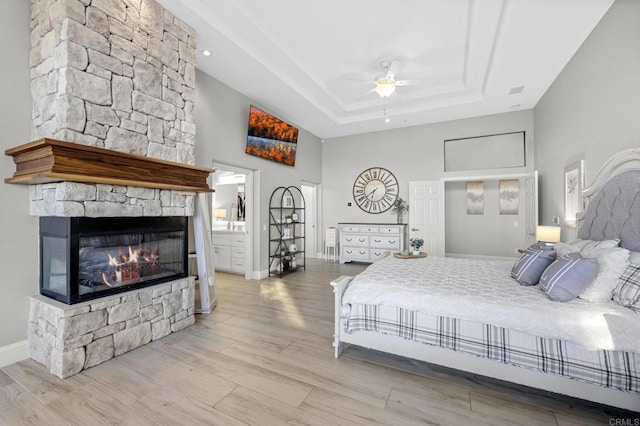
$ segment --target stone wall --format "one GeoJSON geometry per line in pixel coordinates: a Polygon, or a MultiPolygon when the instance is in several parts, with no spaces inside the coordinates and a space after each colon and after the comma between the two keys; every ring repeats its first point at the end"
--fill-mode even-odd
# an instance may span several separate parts
{"type": "Polygon", "coordinates": [[[32,358],[46,366],[51,373],[61,378],[65,378],[155,340],[194,324],[195,320],[194,290],[195,282],[194,276],[148,288],[72,305],[66,305],[40,295],[31,297],[31,303],[29,323],[29,346],[32,358]]]}
{"type": "Polygon", "coordinates": [[[34,216],[89,217],[127,217],[150,216],[193,216],[195,196],[190,192],[176,191],[102,184],[95,185],[72,182],[30,185],[30,214],[34,216]]]}
{"type": "MultiPolygon", "coordinates": [[[[192,29],[171,15],[153,0],[32,0],[31,39],[31,75],[33,139],[50,138],[182,163],[194,164],[195,124],[194,104],[195,96],[195,34],[192,29]]],[[[89,202],[80,209],[85,215],[97,209],[109,216],[122,215],[137,216],[140,203],[147,205],[147,210],[164,215],[185,215],[181,205],[166,204],[167,200],[180,199],[185,193],[172,194],[161,199],[162,191],[156,191],[153,198],[135,196],[142,190],[93,184],[94,190],[86,189],[86,193],[97,194],[85,200],[79,199],[83,191],[71,196],[71,200],[59,197],[70,187],[55,190],[56,198],[45,195],[53,186],[47,185],[32,190],[32,215],[77,215],[78,203],[89,202]],[[49,205],[73,201],[77,205],[49,205]],[[107,199],[99,200],[98,193],[107,199]]]]}

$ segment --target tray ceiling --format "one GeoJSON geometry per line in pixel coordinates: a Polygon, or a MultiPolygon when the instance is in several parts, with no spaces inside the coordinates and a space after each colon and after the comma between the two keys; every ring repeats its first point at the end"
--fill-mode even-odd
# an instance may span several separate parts
{"type": "Polygon", "coordinates": [[[406,0],[392,2],[376,0],[326,0],[314,2],[295,0],[158,0],[166,9],[197,30],[199,54],[204,48],[214,53],[208,57],[198,54],[198,68],[249,98],[260,107],[323,138],[339,136],[533,108],[611,5],[613,0],[406,0]],[[373,91],[375,80],[385,74],[381,61],[391,61],[390,71],[396,80],[407,81],[385,100],[373,91]]]}

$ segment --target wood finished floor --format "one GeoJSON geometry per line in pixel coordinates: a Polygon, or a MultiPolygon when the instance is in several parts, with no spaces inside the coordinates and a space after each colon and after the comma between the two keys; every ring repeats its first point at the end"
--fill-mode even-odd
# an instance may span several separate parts
{"type": "Polygon", "coordinates": [[[334,359],[331,345],[333,330],[333,295],[328,282],[341,275],[357,275],[365,266],[308,260],[307,269],[279,279],[247,281],[240,276],[218,273],[219,305],[211,315],[199,315],[194,326],[116,358],[64,380],[54,377],[30,359],[0,369],[0,424],[75,425],[117,424],[128,425],[279,425],[283,424],[312,425],[422,425],[426,424],[521,425],[607,425],[614,412],[547,395],[534,395],[517,388],[501,385],[396,357],[351,347],[340,359],[334,359]]]}

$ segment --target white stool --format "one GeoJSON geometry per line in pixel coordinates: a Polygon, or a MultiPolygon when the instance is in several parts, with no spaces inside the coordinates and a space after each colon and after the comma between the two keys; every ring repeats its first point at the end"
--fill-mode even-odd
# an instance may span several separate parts
{"type": "Polygon", "coordinates": [[[325,237],[324,254],[325,260],[328,260],[331,255],[332,260],[336,262],[336,255],[337,257],[336,248],[336,227],[328,227],[325,232],[325,237]]]}

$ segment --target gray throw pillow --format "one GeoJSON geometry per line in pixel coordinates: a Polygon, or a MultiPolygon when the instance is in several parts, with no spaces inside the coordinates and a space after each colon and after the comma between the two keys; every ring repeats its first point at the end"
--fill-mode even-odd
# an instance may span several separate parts
{"type": "Polygon", "coordinates": [[[554,260],[556,256],[556,252],[553,248],[542,243],[536,243],[525,250],[517,260],[512,268],[511,275],[519,284],[528,286],[535,285],[539,282],[540,277],[545,270],[554,260]]]}
{"type": "Polygon", "coordinates": [[[559,257],[543,272],[540,278],[540,287],[548,296],[551,300],[565,302],[574,299],[588,287],[598,274],[598,260],[593,258],[584,258],[578,253],[569,253],[559,257]]]}

